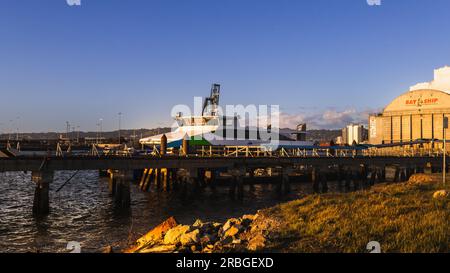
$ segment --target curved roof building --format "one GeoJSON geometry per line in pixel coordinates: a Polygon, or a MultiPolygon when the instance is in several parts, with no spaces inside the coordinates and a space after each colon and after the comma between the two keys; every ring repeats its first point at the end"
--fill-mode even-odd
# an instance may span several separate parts
{"type": "MultiPolygon", "coordinates": [[[[432,89],[420,89],[407,92],[394,99],[384,110],[381,114],[373,115],[369,116],[369,142],[372,144],[387,144],[394,143],[409,142],[421,139],[443,139],[444,133],[443,123],[445,117],[450,117],[450,94],[443,91],[432,89]]],[[[446,132],[446,139],[450,139],[450,133],[448,129],[446,132]]]]}

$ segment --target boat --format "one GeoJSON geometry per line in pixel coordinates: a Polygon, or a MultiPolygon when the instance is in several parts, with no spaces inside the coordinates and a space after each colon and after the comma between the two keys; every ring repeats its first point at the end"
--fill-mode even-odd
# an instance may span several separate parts
{"type": "Polygon", "coordinates": [[[306,126],[301,130],[278,130],[278,128],[271,128],[270,124],[266,129],[241,125],[241,119],[238,115],[232,116],[228,116],[220,115],[218,110],[220,94],[220,84],[213,84],[211,90],[210,96],[205,98],[201,115],[194,115],[184,116],[179,112],[175,117],[177,127],[170,132],[143,138],[139,140],[140,144],[146,146],[159,146],[164,135],[167,139],[167,148],[181,148],[184,139],[189,140],[189,146],[239,146],[262,147],[273,150],[283,147],[312,147],[314,142],[306,141],[306,126]],[[262,136],[271,136],[269,138],[262,136]]]}

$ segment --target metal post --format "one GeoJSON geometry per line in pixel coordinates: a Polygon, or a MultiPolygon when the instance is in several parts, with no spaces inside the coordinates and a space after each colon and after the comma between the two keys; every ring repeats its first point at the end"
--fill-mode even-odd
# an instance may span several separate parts
{"type": "Polygon", "coordinates": [[[119,135],[119,144],[121,144],[121,117],[122,113],[120,112],[118,113],[119,117],[119,133],[118,131],[119,135]]]}
{"type": "Polygon", "coordinates": [[[70,132],[70,124],[67,120],[66,123],[66,137],[69,142],[70,142],[70,134],[69,136],[70,132]]]}
{"type": "Polygon", "coordinates": [[[19,136],[20,132],[19,129],[20,117],[16,117],[17,122],[16,127],[17,125],[16,137],[16,141],[19,141],[19,136]]]}
{"type": "Polygon", "coordinates": [[[443,148],[443,184],[445,187],[446,183],[446,130],[448,127],[448,117],[444,117],[443,128],[444,128],[443,143],[444,147],[443,148]]]}
{"type": "Polygon", "coordinates": [[[98,142],[101,142],[102,138],[102,124],[103,120],[101,117],[99,120],[99,130],[100,128],[99,138],[98,142]]]}

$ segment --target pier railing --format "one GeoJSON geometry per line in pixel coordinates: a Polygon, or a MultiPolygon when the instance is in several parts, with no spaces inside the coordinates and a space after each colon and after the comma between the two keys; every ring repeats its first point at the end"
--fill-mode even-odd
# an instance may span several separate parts
{"type": "MultiPolygon", "coordinates": [[[[280,157],[287,158],[291,157],[302,158],[337,158],[360,157],[442,157],[444,152],[442,145],[422,144],[420,145],[373,146],[372,147],[356,146],[333,146],[285,147],[278,147],[275,149],[269,146],[191,146],[187,155],[184,149],[173,148],[167,149],[163,156],[211,157],[221,157],[225,158],[236,157],[247,157],[251,158],[264,157],[280,157]]],[[[54,152],[43,151],[38,153],[32,152],[33,153],[20,152],[15,154],[18,156],[41,156],[71,157],[76,156],[83,157],[87,156],[92,157],[153,157],[157,158],[163,155],[158,146],[155,145],[144,150],[135,150],[126,146],[122,149],[101,149],[94,144],[89,151],[74,151],[69,148],[65,151],[62,150],[60,145],[58,144],[54,152]]],[[[446,153],[450,155],[450,151],[446,153]]],[[[14,153],[11,148],[11,152],[14,153]]]]}

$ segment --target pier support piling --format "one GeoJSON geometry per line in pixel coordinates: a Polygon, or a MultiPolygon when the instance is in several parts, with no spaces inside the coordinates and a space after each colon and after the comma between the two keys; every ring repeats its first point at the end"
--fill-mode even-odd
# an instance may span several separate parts
{"type": "Polygon", "coordinates": [[[44,215],[48,214],[50,210],[49,205],[49,185],[53,180],[54,175],[53,171],[32,171],[32,179],[36,184],[33,205],[33,213],[36,215],[44,215]]]}
{"type": "Polygon", "coordinates": [[[114,199],[116,206],[120,207],[121,208],[128,208],[130,205],[130,188],[131,180],[129,176],[129,172],[123,171],[119,171],[117,172],[116,173],[116,179],[115,190],[114,199]]]}
{"type": "Polygon", "coordinates": [[[242,200],[244,195],[244,180],[242,175],[240,175],[236,177],[237,191],[237,198],[240,200],[242,200]]]}
{"type": "Polygon", "coordinates": [[[286,194],[290,192],[290,180],[289,176],[291,175],[293,170],[292,167],[284,167],[282,170],[282,177],[281,181],[280,190],[281,194],[286,194]]]}
{"type": "Polygon", "coordinates": [[[406,176],[406,170],[404,169],[403,168],[400,172],[400,181],[403,182],[407,181],[406,176]]]}
{"type": "Polygon", "coordinates": [[[377,172],[375,168],[372,168],[370,172],[369,186],[371,186],[375,185],[376,177],[377,172]]]}
{"type": "Polygon", "coordinates": [[[159,189],[161,185],[161,169],[154,169],[154,187],[155,189],[159,189]]]}
{"type": "Polygon", "coordinates": [[[313,186],[313,190],[315,193],[319,193],[320,191],[320,170],[314,167],[313,166],[311,173],[311,178],[313,186]]]}
{"type": "Polygon", "coordinates": [[[143,176],[143,180],[141,180],[141,189],[146,192],[149,191],[151,182],[150,182],[152,178],[154,175],[154,169],[148,169],[147,174],[143,176]]]}
{"type": "Polygon", "coordinates": [[[362,174],[361,170],[357,170],[359,171],[354,171],[352,176],[353,178],[353,190],[356,191],[360,189],[361,188],[362,174]]]}
{"type": "Polygon", "coordinates": [[[230,172],[232,176],[232,178],[230,184],[229,193],[230,197],[234,199],[236,196],[239,200],[243,199],[244,193],[244,178],[246,174],[246,170],[245,167],[239,167],[231,170],[230,172]]]}
{"type": "Polygon", "coordinates": [[[110,195],[113,196],[115,195],[116,191],[117,173],[112,170],[108,170],[109,175],[108,184],[108,190],[110,195]]]}
{"type": "Polygon", "coordinates": [[[338,166],[337,174],[337,178],[338,188],[340,190],[342,190],[342,182],[345,178],[345,173],[342,167],[343,166],[338,166]]]}
{"type": "Polygon", "coordinates": [[[161,169],[161,176],[163,191],[166,192],[168,191],[168,185],[169,173],[168,169],[164,168],[165,169],[161,169]]]}
{"type": "Polygon", "coordinates": [[[345,181],[345,185],[344,186],[346,191],[350,190],[350,187],[353,176],[353,174],[351,170],[347,170],[346,173],[345,181]]]}
{"type": "Polygon", "coordinates": [[[380,182],[386,182],[386,166],[383,166],[380,171],[380,182]]]}
{"type": "Polygon", "coordinates": [[[393,182],[399,182],[400,178],[400,171],[399,167],[396,167],[395,170],[393,182]]]}
{"type": "Polygon", "coordinates": [[[327,193],[328,191],[328,183],[327,172],[326,174],[325,172],[321,174],[321,187],[322,193],[327,193]]]}

